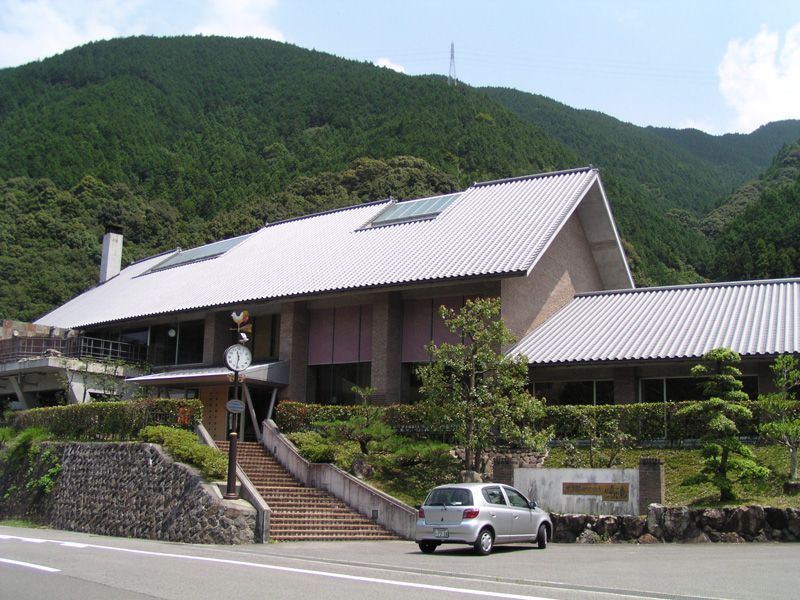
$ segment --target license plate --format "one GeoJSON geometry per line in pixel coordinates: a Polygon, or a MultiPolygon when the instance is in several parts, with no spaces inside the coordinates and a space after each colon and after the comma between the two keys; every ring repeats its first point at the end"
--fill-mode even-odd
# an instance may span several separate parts
{"type": "Polygon", "coordinates": [[[435,528],[434,531],[434,537],[437,538],[448,538],[449,536],[449,531],[448,529],[440,528],[435,528]]]}

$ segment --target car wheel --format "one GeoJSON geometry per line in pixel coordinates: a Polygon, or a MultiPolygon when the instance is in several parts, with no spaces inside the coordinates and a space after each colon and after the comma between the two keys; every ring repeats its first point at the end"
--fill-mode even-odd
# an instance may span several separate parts
{"type": "Polygon", "coordinates": [[[439,544],[431,541],[422,541],[418,543],[418,544],[421,551],[426,554],[429,554],[433,553],[439,544]]]}
{"type": "Polygon", "coordinates": [[[475,551],[481,555],[486,555],[490,554],[493,548],[494,540],[494,536],[491,530],[485,527],[480,533],[477,540],[474,545],[475,551]]]}
{"type": "Polygon", "coordinates": [[[543,524],[538,528],[537,539],[538,549],[546,549],[548,542],[548,530],[547,525],[543,524]]]}

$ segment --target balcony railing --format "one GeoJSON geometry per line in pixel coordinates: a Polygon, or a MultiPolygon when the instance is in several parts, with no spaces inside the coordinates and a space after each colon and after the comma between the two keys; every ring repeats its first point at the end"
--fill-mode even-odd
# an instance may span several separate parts
{"type": "Polygon", "coordinates": [[[145,345],[80,336],[68,338],[28,337],[15,337],[8,339],[0,340],[0,362],[9,362],[27,359],[51,356],[60,356],[72,358],[87,358],[111,361],[120,361],[133,364],[144,363],[147,359],[147,349],[145,345]]]}

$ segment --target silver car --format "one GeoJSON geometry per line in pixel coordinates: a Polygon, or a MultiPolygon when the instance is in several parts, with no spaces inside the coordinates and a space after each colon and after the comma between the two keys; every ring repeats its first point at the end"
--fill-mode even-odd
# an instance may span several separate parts
{"type": "Polygon", "coordinates": [[[428,495],[424,503],[418,510],[415,539],[423,553],[432,553],[441,544],[472,544],[478,554],[488,555],[496,544],[527,542],[536,543],[541,550],[545,548],[552,534],[553,527],[549,515],[515,489],[507,485],[492,483],[467,483],[440,486],[433,489],[428,495]]]}

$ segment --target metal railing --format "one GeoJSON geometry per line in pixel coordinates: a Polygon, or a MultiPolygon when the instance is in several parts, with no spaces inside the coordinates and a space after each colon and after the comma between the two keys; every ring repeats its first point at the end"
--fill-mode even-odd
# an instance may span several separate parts
{"type": "Polygon", "coordinates": [[[13,337],[8,339],[0,340],[0,362],[10,362],[25,359],[53,356],[60,356],[72,358],[89,358],[101,360],[118,361],[135,364],[146,362],[147,358],[147,348],[143,345],[124,342],[79,336],[67,338],[33,337],[13,337]]]}

